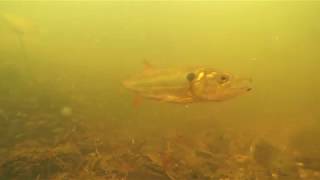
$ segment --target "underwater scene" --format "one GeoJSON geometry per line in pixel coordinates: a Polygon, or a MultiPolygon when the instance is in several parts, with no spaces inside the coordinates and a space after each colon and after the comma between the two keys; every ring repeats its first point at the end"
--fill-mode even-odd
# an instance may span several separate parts
{"type": "Polygon", "coordinates": [[[2,0],[0,4],[0,180],[178,180],[320,180],[320,65],[320,1],[195,1],[184,0],[168,1],[128,1],[56,1],[52,0],[32,1],[18,1],[2,0]]]}

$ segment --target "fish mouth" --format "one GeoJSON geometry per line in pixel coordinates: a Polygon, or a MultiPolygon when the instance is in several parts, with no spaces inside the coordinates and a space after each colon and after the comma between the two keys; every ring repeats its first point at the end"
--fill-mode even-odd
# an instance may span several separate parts
{"type": "Polygon", "coordinates": [[[253,90],[253,88],[249,87],[244,87],[240,88],[230,88],[231,91],[239,91],[239,93],[241,92],[245,93],[243,92],[249,92],[253,90]]]}
{"type": "Polygon", "coordinates": [[[230,90],[233,91],[248,92],[253,90],[252,85],[252,79],[250,78],[240,78],[238,79],[231,85],[230,90]]]}

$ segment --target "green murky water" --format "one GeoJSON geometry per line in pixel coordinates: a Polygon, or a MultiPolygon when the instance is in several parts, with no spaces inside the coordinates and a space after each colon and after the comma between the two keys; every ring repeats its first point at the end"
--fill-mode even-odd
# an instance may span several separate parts
{"type": "Polygon", "coordinates": [[[0,179],[133,179],[141,180],[172,179],[183,180],[202,179],[234,180],[251,179],[320,179],[320,115],[319,111],[320,99],[319,53],[320,37],[320,2],[295,2],[199,1],[68,1],[0,1],[0,179]],[[183,105],[144,100],[136,106],[134,94],[122,86],[122,81],[137,72],[142,72],[145,59],[156,67],[167,68],[178,68],[188,66],[199,66],[212,67],[252,79],[253,90],[245,95],[222,102],[211,102],[183,105]]]}

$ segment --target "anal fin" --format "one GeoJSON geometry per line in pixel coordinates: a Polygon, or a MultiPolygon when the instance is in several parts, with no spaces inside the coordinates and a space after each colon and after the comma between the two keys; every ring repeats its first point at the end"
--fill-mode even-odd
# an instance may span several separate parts
{"type": "Polygon", "coordinates": [[[145,73],[147,73],[153,70],[154,69],[156,68],[147,60],[145,59],[143,60],[144,68],[145,69],[143,69],[145,73]]]}
{"type": "Polygon", "coordinates": [[[137,108],[137,107],[141,106],[143,99],[143,97],[137,94],[134,96],[133,102],[133,106],[137,108]]]}

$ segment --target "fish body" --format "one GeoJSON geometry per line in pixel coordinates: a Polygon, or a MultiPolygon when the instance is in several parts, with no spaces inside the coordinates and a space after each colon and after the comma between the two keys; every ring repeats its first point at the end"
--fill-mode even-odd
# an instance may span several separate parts
{"type": "Polygon", "coordinates": [[[244,94],[251,90],[250,84],[251,84],[249,79],[239,78],[231,74],[210,68],[202,67],[187,67],[185,68],[162,69],[152,68],[146,68],[146,70],[141,73],[139,73],[124,81],[123,84],[126,88],[132,90],[140,96],[153,99],[160,101],[185,104],[189,103],[213,101],[221,101],[244,94]]]}
{"type": "Polygon", "coordinates": [[[20,52],[21,51],[23,58],[23,60],[27,60],[28,59],[26,46],[25,37],[27,34],[36,32],[37,31],[35,25],[29,20],[23,17],[8,13],[0,12],[0,24],[2,24],[6,25],[7,28],[16,35],[18,42],[20,52]]]}

